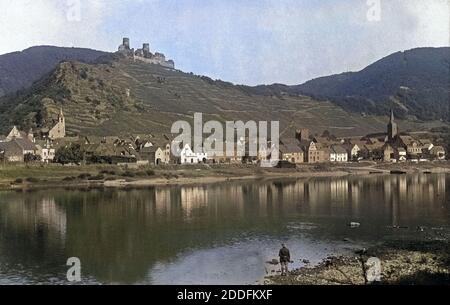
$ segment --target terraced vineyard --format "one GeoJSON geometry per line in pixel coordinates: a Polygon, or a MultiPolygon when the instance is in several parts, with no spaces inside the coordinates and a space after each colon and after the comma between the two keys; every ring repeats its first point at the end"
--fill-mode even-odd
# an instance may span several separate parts
{"type": "MultiPolygon", "coordinates": [[[[26,93],[14,99],[1,102],[0,127],[4,133],[14,124],[27,128],[38,128],[50,125],[56,117],[60,107],[64,109],[69,134],[100,135],[121,135],[133,133],[151,133],[156,135],[170,132],[171,124],[178,120],[192,120],[194,112],[202,112],[205,120],[215,119],[222,121],[233,120],[280,121],[281,129],[286,136],[292,136],[297,128],[308,128],[317,133],[328,130],[337,136],[354,136],[383,131],[388,117],[364,116],[349,113],[329,102],[313,100],[311,97],[282,95],[272,96],[249,94],[241,87],[178,71],[165,68],[160,66],[120,59],[106,64],[91,65],[74,62],[62,63],[48,79],[36,85],[26,93]]],[[[425,123],[404,121],[400,123],[402,129],[422,129],[425,123]]],[[[428,122],[427,126],[434,125],[428,122]]]]}

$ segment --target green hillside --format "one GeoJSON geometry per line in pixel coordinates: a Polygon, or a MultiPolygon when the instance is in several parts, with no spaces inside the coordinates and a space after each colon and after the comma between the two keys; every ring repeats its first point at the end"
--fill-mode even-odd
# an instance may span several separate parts
{"type": "MultiPolygon", "coordinates": [[[[178,120],[191,120],[195,111],[204,113],[204,120],[217,119],[221,121],[232,120],[279,120],[283,132],[291,137],[297,128],[304,127],[309,128],[318,133],[327,130],[338,136],[351,136],[383,131],[387,122],[387,116],[362,116],[358,114],[351,114],[330,102],[313,100],[309,97],[282,95],[262,95],[251,93],[242,87],[154,65],[137,62],[124,58],[117,59],[94,65],[75,62],[62,62],[51,75],[37,83],[33,87],[14,96],[0,98],[0,133],[5,133],[14,125],[18,125],[24,129],[32,128],[37,129],[50,126],[56,118],[60,107],[65,111],[68,134],[99,135],[123,135],[133,133],[150,133],[154,134],[169,133],[172,123],[178,120]]],[[[426,124],[405,121],[400,123],[402,129],[422,129],[426,124]]],[[[437,125],[429,122],[425,126],[437,125]]]]}

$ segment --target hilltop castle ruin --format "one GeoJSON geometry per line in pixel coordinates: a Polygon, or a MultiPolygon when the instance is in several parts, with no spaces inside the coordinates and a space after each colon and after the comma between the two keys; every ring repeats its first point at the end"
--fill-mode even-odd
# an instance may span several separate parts
{"type": "Polygon", "coordinates": [[[148,63],[153,64],[157,64],[166,67],[174,69],[175,68],[175,64],[173,60],[166,61],[165,55],[161,53],[156,52],[154,54],[150,52],[150,46],[148,43],[144,43],[142,49],[138,49],[130,48],[130,38],[123,38],[123,43],[118,47],[118,52],[128,57],[133,58],[133,60],[139,60],[148,63]]]}

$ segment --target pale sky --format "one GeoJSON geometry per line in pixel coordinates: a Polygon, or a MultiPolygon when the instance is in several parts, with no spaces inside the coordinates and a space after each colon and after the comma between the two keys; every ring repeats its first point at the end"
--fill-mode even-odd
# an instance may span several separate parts
{"type": "Polygon", "coordinates": [[[114,52],[125,36],[130,38],[132,47],[141,47],[143,42],[149,42],[152,50],[165,53],[167,57],[174,60],[178,69],[238,83],[251,85],[276,83],[299,84],[316,77],[337,73],[360,70],[369,64],[392,53],[418,47],[437,47],[450,45],[450,0],[0,0],[0,54],[21,50],[36,45],[47,45],[85,47],[114,52]]]}

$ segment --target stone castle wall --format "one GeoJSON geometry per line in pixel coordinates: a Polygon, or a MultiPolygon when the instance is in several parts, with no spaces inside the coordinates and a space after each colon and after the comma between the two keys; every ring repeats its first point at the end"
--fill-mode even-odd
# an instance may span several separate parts
{"type": "Polygon", "coordinates": [[[118,52],[128,57],[133,58],[133,60],[138,60],[147,63],[160,65],[168,68],[175,69],[175,64],[173,60],[166,60],[164,54],[156,52],[154,55],[150,51],[150,46],[148,43],[144,43],[142,49],[137,49],[137,50],[130,48],[130,42],[129,38],[123,38],[123,44],[118,47],[118,52]]]}
{"type": "Polygon", "coordinates": [[[134,59],[137,60],[147,63],[152,64],[156,64],[169,68],[174,69],[175,67],[175,65],[173,61],[166,61],[158,59],[148,58],[138,56],[134,56],[134,59]]]}

